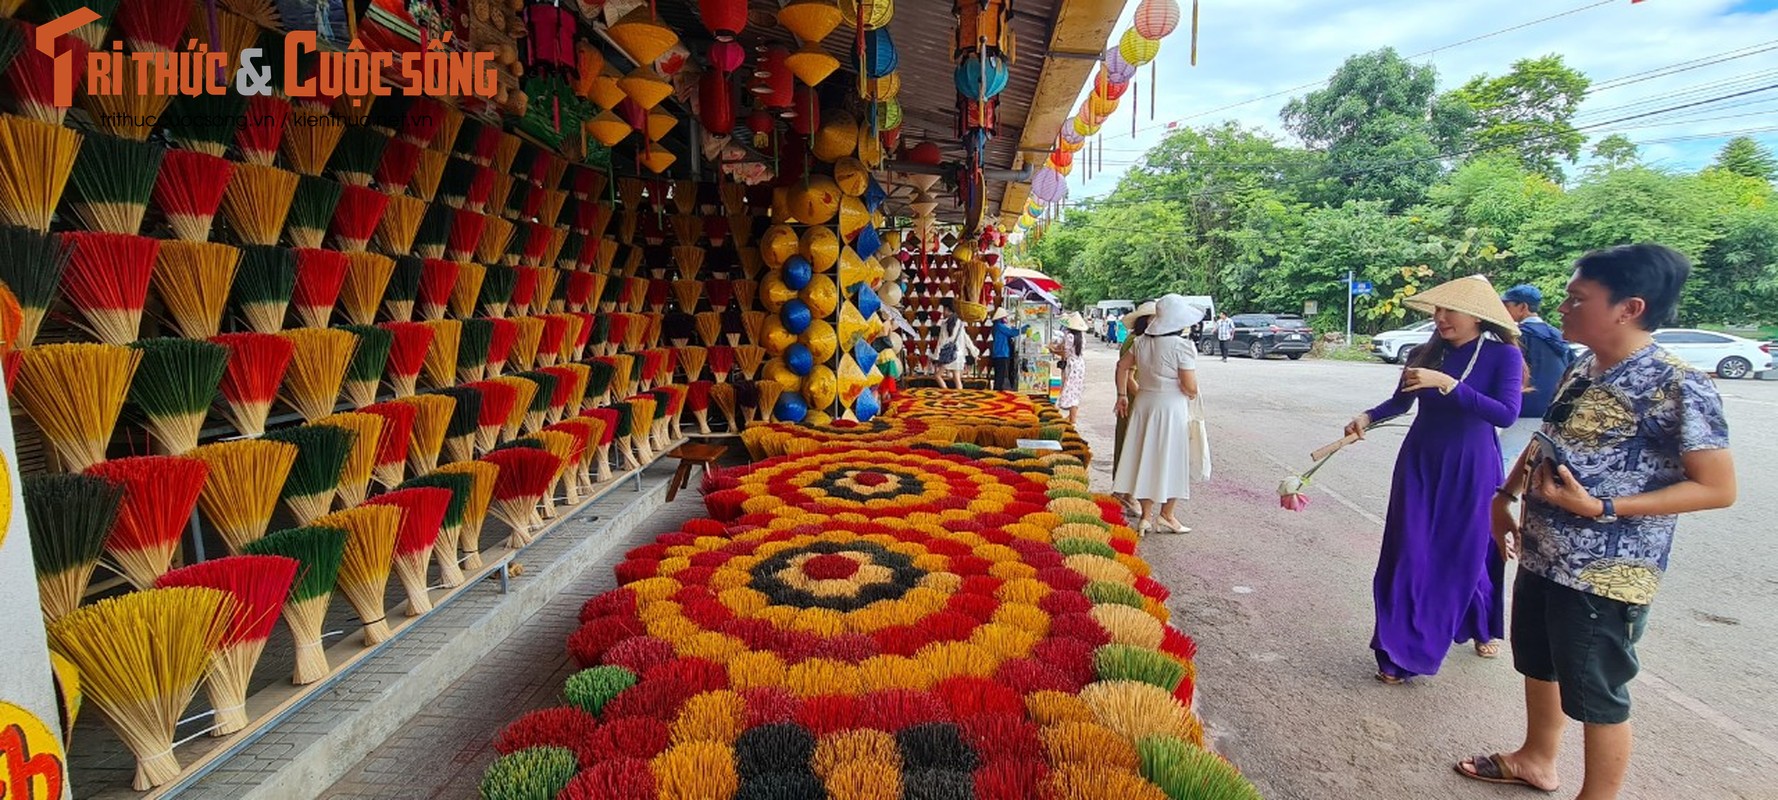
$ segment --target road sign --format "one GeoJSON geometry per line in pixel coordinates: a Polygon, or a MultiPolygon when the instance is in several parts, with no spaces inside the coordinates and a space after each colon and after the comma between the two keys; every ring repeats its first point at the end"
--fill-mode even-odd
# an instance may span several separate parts
{"type": "Polygon", "coordinates": [[[1351,292],[1353,296],[1364,295],[1371,295],[1374,291],[1374,286],[1372,282],[1368,281],[1355,281],[1351,283],[1351,292]]]}

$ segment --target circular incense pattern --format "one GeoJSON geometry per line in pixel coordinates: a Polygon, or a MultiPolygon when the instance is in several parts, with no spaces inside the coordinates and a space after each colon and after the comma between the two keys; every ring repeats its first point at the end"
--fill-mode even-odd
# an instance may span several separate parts
{"type": "Polygon", "coordinates": [[[837,446],[903,446],[916,443],[944,445],[957,441],[958,430],[942,421],[913,418],[894,418],[880,415],[865,422],[839,420],[818,424],[799,424],[777,423],[749,427],[742,432],[742,440],[754,459],[805,453],[837,446]]]}

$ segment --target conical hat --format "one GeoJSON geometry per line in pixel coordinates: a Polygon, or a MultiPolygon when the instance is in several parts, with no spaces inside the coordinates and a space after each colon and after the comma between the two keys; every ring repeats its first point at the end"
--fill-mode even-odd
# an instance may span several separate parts
{"type": "Polygon", "coordinates": [[[1402,301],[1405,306],[1431,314],[1437,307],[1470,315],[1486,322],[1492,323],[1516,333],[1518,326],[1506,309],[1497,291],[1485,276],[1474,275],[1455,279],[1408,297],[1402,301]]]}
{"type": "Polygon", "coordinates": [[[833,326],[824,320],[813,320],[802,336],[802,341],[809,349],[818,363],[824,363],[831,359],[838,350],[838,335],[833,326]]]}
{"type": "Polygon", "coordinates": [[[765,309],[774,314],[781,310],[785,303],[797,297],[798,293],[788,287],[785,283],[780,272],[774,271],[767,274],[761,283],[760,292],[760,300],[765,309]]]}
{"type": "Polygon", "coordinates": [[[837,377],[839,385],[839,398],[843,404],[849,406],[866,387],[866,382],[864,372],[858,364],[850,357],[841,357],[837,377]]]}
{"type": "Polygon", "coordinates": [[[839,292],[837,286],[831,277],[817,274],[801,292],[801,297],[817,318],[825,318],[831,316],[836,309],[839,301],[839,292]]]}
{"type": "Polygon", "coordinates": [[[865,318],[856,306],[850,302],[842,303],[839,311],[838,330],[840,340],[849,347],[854,342],[865,335],[868,327],[865,318]]]}
{"type": "Polygon", "coordinates": [[[800,242],[794,230],[790,226],[781,224],[770,227],[760,241],[759,251],[766,265],[775,270],[781,268],[790,257],[796,255],[800,248],[800,242]]]}
{"type": "Polygon", "coordinates": [[[808,259],[816,273],[824,273],[830,270],[840,256],[841,244],[838,237],[830,227],[810,227],[801,237],[801,252],[808,259]]]}
{"type": "Polygon", "coordinates": [[[779,317],[775,315],[767,318],[762,326],[760,346],[764,347],[769,354],[780,355],[792,344],[797,341],[796,335],[789,332],[779,317]]]}
{"type": "Polygon", "coordinates": [[[839,210],[842,194],[832,178],[818,175],[810,177],[806,183],[793,187],[789,196],[790,211],[799,222],[810,225],[824,225],[831,221],[839,210]]]}

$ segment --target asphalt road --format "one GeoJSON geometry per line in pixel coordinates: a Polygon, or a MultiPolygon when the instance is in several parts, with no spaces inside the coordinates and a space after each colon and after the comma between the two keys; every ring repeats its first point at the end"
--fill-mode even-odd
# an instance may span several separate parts
{"type": "MultiPolygon", "coordinates": [[[[1173,593],[1175,620],[1199,642],[1200,708],[1220,748],[1273,800],[1436,798],[1455,800],[1531,796],[1521,788],[1486,786],[1457,777],[1450,765],[1463,756],[1515,749],[1523,731],[1522,685],[1506,653],[1495,662],[1476,658],[1468,647],[1454,647],[1440,675],[1402,688],[1379,685],[1368,644],[1372,622],[1370,588],[1400,429],[1378,431],[1317,474],[1309,509],[1297,514],[1277,508],[1277,482],[1309,466],[1308,452],[1340,436],[1345,421],[1386,397],[1399,372],[1386,364],[1206,358],[1199,367],[1213,449],[1214,480],[1197,486],[1181,517],[1197,531],[1185,536],[1149,536],[1140,550],[1173,593]]],[[[1625,797],[1652,800],[1739,798],[1778,800],[1778,554],[1770,542],[1778,500],[1761,479],[1778,476],[1778,382],[1726,381],[1719,385],[1725,399],[1742,492],[1734,508],[1686,516],[1640,652],[1643,672],[1632,688],[1637,741],[1625,797]]],[[[1113,352],[1089,342],[1089,387],[1078,422],[1095,449],[1095,480],[1109,488],[1113,352]]],[[[1570,726],[1562,763],[1563,797],[1572,797],[1581,777],[1581,727],[1570,726]]]]}

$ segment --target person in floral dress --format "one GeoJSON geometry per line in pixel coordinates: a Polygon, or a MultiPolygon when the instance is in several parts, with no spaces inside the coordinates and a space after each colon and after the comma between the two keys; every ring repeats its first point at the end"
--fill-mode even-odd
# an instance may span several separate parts
{"type": "Polygon", "coordinates": [[[1075,422],[1085,383],[1084,336],[1089,327],[1079,313],[1075,312],[1069,315],[1064,322],[1062,337],[1054,346],[1054,352],[1061,361],[1062,371],[1062,382],[1057,408],[1062,410],[1070,423],[1075,422]]]}

